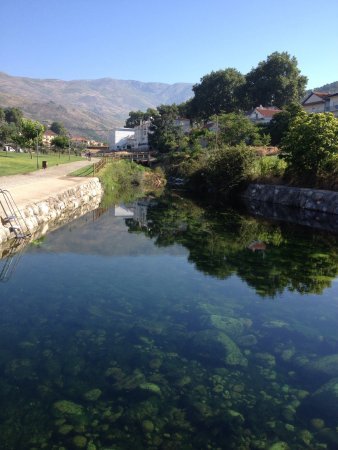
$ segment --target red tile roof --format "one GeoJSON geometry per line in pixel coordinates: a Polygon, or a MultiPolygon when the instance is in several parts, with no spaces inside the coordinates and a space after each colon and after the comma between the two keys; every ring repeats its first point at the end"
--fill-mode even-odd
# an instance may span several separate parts
{"type": "Polygon", "coordinates": [[[281,112],[281,110],[277,108],[273,107],[258,107],[254,109],[256,111],[262,115],[262,116],[267,118],[272,117],[277,113],[281,112]]]}
{"type": "Polygon", "coordinates": [[[44,136],[56,136],[57,134],[51,130],[47,130],[44,132],[44,136]]]}

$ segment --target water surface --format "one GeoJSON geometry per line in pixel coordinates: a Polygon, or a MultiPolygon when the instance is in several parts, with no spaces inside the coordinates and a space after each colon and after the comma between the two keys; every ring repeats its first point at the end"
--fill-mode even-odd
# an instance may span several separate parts
{"type": "Polygon", "coordinates": [[[29,246],[6,282],[0,283],[0,392],[1,404],[0,447],[6,449],[165,449],[338,449],[338,338],[337,235],[283,223],[262,221],[230,209],[215,211],[178,196],[154,200],[144,199],[131,205],[96,210],[54,232],[29,246]]]}

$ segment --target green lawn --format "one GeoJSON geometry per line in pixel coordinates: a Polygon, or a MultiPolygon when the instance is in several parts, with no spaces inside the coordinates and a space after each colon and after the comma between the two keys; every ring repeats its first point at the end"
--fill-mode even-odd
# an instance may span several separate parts
{"type": "MultiPolygon", "coordinates": [[[[33,158],[29,153],[20,153],[0,152],[0,176],[12,175],[17,174],[21,174],[37,170],[37,158],[35,154],[33,154],[33,158]]],[[[83,158],[71,155],[69,160],[69,155],[60,155],[60,159],[58,154],[39,154],[38,160],[40,170],[42,166],[42,161],[47,161],[48,168],[49,167],[70,162],[82,160],[83,158]]]]}

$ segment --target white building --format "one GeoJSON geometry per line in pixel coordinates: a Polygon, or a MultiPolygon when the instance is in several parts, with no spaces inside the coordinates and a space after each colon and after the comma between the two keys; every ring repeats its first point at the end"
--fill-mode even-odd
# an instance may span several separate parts
{"type": "Polygon", "coordinates": [[[307,113],[315,113],[332,112],[338,118],[338,93],[333,93],[333,94],[321,92],[317,92],[313,91],[303,100],[302,105],[304,109],[307,113]]]}
{"type": "Polygon", "coordinates": [[[120,127],[122,128],[116,128],[113,130],[112,137],[112,141],[110,144],[110,148],[113,150],[125,150],[134,149],[135,145],[135,129],[133,128],[124,128],[120,127]]]}
{"type": "Polygon", "coordinates": [[[276,114],[282,111],[278,108],[274,107],[266,107],[260,106],[255,108],[252,112],[247,115],[248,118],[255,123],[269,123],[275,114],[276,114]]]}
{"type": "Polygon", "coordinates": [[[135,132],[135,150],[142,150],[146,151],[149,150],[149,144],[148,140],[149,128],[152,122],[148,121],[141,121],[140,125],[139,125],[134,128],[135,132]]]}

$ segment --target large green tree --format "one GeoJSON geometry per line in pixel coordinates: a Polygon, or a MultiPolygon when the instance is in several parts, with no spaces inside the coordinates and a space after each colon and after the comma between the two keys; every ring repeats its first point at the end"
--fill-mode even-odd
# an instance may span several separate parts
{"type": "Polygon", "coordinates": [[[7,123],[13,123],[17,126],[20,126],[21,124],[21,120],[23,119],[23,115],[22,111],[18,108],[13,107],[9,107],[4,110],[5,114],[5,119],[7,123]]]}
{"type": "Polygon", "coordinates": [[[307,82],[307,77],[301,75],[296,58],[291,56],[286,52],[275,52],[268,56],[266,60],[260,62],[257,67],[252,69],[246,76],[246,84],[243,92],[246,102],[249,107],[254,107],[259,105],[268,106],[276,106],[281,108],[291,102],[298,101],[304,95],[307,82]]]}
{"type": "Polygon", "coordinates": [[[338,121],[332,113],[316,113],[308,114],[304,112],[300,112],[292,122],[288,131],[282,140],[281,147],[282,151],[280,156],[288,163],[288,167],[291,172],[302,177],[311,175],[314,181],[319,171],[333,156],[338,154],[338,121]]]}
{"type": "Polygon", "coordinates": [[[28,148],[35,148],[36,144],[40,144],[42,139],[42,135],[44,131],[44,127],[40,122],[31,120],[26,118],[22,118],[21,123],[20,130],[21,130],[20,134],[16,137],[16,141],[20,146],[28,148]]]}
{"type": "Polygon", "coordinates": [[[202,77],[199,84],[195,84],[193,87],[194,96],[190,103],[190,114],[193,118],[206,120],[211,116],[216,114],[233,112],[241,110],[241,105],[239,93],[245,82],[245,77],[237,70],[233,68],[228,68],[224,70],[213,71],[209,74],[202,77]]]}
{"type": "Polygon", "coordinates": [[[128,128],[133,128],[139,125],[143,121],[147,121],[159,114],[158,113],[157,110],[152,108],[148,108],[146,112],[142,112],[141,110],[135,111],[131,111],[129,112],[129,116],[126,121],[125,127],[128,128]]]}
{"type": "Polygon", "coordinates": [[[54,121],[55,122],[52,122],[50,126],[50,130],[57,134],[57,135],[61,136],[65,136],[67,135],[67,131],[62,123],[54,121]]]}
{"type": "Polygon", "coordinates": [[[182,129],[175,122],[179,115],[179,110],[177,105],[173,104],[174,105],[162,105],[157,108],[156,116],[152,117],[149,136],[149,143],[151,147],[161,152],[165,153],[179,148],[184,135],[182,129]]]}

